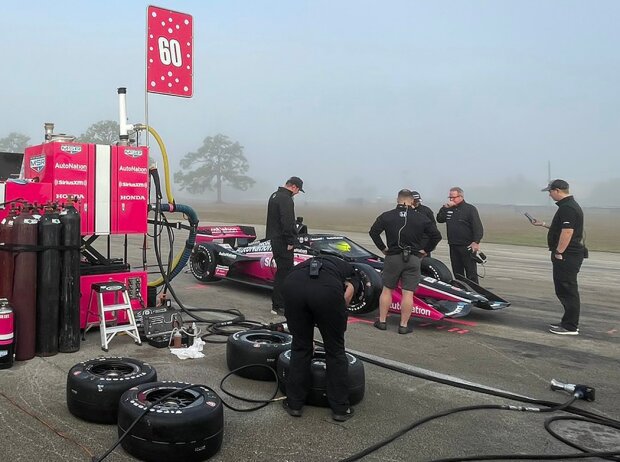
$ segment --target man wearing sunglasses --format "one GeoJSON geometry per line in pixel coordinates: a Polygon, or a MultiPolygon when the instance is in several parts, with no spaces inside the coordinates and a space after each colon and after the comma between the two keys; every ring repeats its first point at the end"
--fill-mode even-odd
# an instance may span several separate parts
{"type": "Polygon", "coordinates": [[[483,236],[483,226],[476,207],[466,202],[464,198],[464,191],[459,187],[452,187],[449,192],[448,200],[437,213],[437,223],[446,223],[451,265],[454,276],[461,275],[478,284],[478,277],[476,263],[473,257],[480,249],[480,242],[483,236]]]}

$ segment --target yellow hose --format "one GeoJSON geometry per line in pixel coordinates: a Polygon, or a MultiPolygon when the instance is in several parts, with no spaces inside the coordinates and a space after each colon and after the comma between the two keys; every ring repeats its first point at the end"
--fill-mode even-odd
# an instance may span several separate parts
{"type": "Polygon", "coordinates": [[[153,136],[157,142],[159,146],[162,156],[164,164],[164,170],[165,186],[167,198],[170,204],[175,204],[171,188],[170,177],[170,172],[168,158],[166,149],[163,141],[155,129],[148,125],[148,130],[153,136]]]}
{"type": "MultiPolygon", "coordinates": [[[[149,133],[151,133],[157,142],[162,155],[164,167],[164,174],[166,194],[169,204],[175,204],[172,192],[170,178],[170,170],[166,147],[161,137],[153,127],[139,124],[134,127],[139,130],[142,129],[148,129],[149,133]]],[[[163,276],[154,281],[148,282],[148,287],[158,287],[164,283],[163,276]]],[[[182,256],[184,251],[182,249],[175,257],[170,267],[175,268],[182,256]]]]}

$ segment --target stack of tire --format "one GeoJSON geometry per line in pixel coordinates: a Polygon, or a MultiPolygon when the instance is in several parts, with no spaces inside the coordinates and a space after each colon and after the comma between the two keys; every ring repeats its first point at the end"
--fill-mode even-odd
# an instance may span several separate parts
{"type": "MultiPolygon", "coordinates": [[[[234,371],[237,375],[254,380],[276,380],[276,375],[279,382],[280,391],[285,394],[291,355],[292,335],[285,333],[267,330],[249,330],[236,333],[228,338],[227,347],[227,363],[229,370],[234,371]]],[[[324,349],[316,348],[311,364],[312,385],[306,401],[308,405],[323,407],[329,407],[327,396],[326,357],[324,349]]],[[[363,399],[365,391],[365,375],[363,363],[353,355],[347,353],[348,364],[349,398],[351,405],[356,404],[363,399]]]]}
{"type": "Polygon", "coordinates": [[[156,370],[148,364],[136,359],[121,357],[92,359],[75,365],[69,371],[67,381],[67,403],[69,411],[78,418],[91,422],[107,424],[117,424],[119,437],[123,436],[131,425],[135,424],[121,442],[123,449],[138,459],[156,462],[204,461],[219,451],[223,438],[223,405],[216,393],[205,387],[179,382],[157,382],[156,370]]]}

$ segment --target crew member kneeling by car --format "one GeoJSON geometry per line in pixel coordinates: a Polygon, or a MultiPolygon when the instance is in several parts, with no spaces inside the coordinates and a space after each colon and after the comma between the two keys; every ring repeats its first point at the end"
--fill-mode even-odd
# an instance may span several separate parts
{"type": "Polygon", "coordinates": [[[348,377],[348,363],[345,352],[344,336],[347,326],[347,307],[354,293],[354,287],[350,280],[356,277],[353,266],[341,259],[331,256],[321,256],[312,258],[294,267],[283,283],[282,292],[285,304],[285,314],[290,332],[293,336],[288,379],[286,385],[287,399],[283,401],[283,407],[291,416],[300,417],[311,386],[311,363],[313,355],[313,346],[314,326],[317,326],[322,336],[326,355],[327,393],[328,401],[332,411],[332,418],[337,421],[345,421],[352,417],[354,411],[349,402],[348,377]]]}

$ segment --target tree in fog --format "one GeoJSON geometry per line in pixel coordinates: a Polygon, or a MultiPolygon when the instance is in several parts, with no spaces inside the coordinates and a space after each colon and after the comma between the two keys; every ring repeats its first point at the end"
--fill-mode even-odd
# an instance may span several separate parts
{"type": "Polygon", "coordinates": [[[6,152],[23,153],[25,149],[29,144],[30,137],[16,132],[11,132],[8,136],[0,139],[0,151],[6,152]]]}
{"type": "Polygon", "coordinates": [[[107,145],[115,145],[119,140],[120,125],[116,122],[111,120],[103,120],[93,124],[82,134],[77,139],[83,143],[91,143],[107,145]]]}
{"type": "Polygon", "coordinates": [[[186,154],[180,162],[182,170],[175,173],[174,180],[181,190],[186,189],[189,193],[198,194],[208,190],[216,190],[218,203],[222,203],[222,185],[226,183],[236,189],[244,191],[254,184],[254,180],[245,174],[249,168],[249,164],[243,153],[243,147],[238,142],[234,142],[224,135],[218,134],[213,137],[208,137],[204,140],[203,144],[197,151],[186,154]]]}

